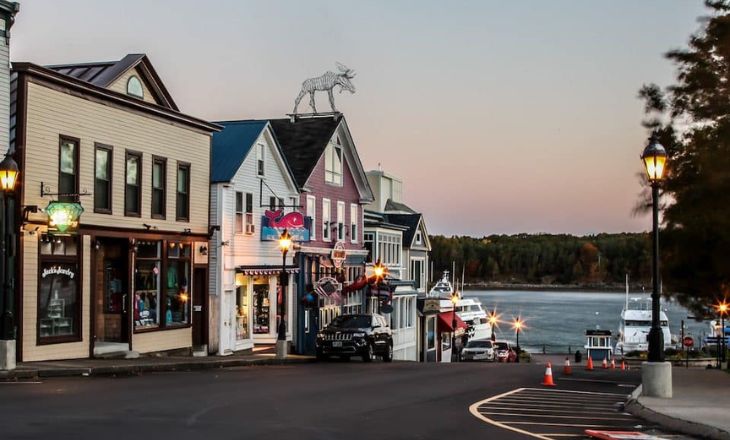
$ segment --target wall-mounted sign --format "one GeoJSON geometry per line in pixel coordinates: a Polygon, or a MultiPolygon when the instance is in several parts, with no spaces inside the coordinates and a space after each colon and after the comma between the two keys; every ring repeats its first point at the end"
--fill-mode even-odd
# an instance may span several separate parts
{"type": "Polygon", "coordinates": [[[63,202],[55,201],[51,201],[45,209],[45,211],[49,218],[49,227],[53,228],[62,233],[70,232],[78,226],[78,221],[80,216],[84,211],[84,210],[80,203],[63,202]]]}
{"type": "Polygon", "coordinates": [[[293,241],[302,242],[306,242],[310,240],[310,235],[311,217],[304,217],[300,212],[291,212],[284,215],[283,210],[276,210],[274,211],[266,210],[262,218],[261,237],[261,241],[273,241],[278,240],[282,232],[287,229],[293,241]]]}
{"type": "Polygon", "coordinates": [[[67,267],[55,266],[51,266],[53,267],[44,268],[41,274],[41,277],[44,278],[49,275],[63,275],[67,276],[72,280],[75,276],[73,270],[67,267]]]}
{"type": "Polygon", "coordinates": [[[336,268],[341,268],[346,260],[347,256],[346,250],[342,242],[337,241],[334,246],[331,253],[331,259],[333,263],[336,268]]]}

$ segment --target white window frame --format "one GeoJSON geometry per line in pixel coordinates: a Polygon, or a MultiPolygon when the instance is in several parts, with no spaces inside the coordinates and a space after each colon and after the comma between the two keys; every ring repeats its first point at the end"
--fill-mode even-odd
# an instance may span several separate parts
{"type": "Polygon", "coordinates": [[[322,229],[323,233],[322,238],[323,241],[332,241],[331,226],[331,203],[330,199],[324,198],[322,200],[322,229]]]}
{"type": "Polygon", "coordinates": [[[339,201],[337,203],[337,213],[336,211],[337,219],[337,241],[345,241],[345,202],[339,201]]]}
{"type": "Polygon", "coordinates": [[[350,204],[350,235],[351,235],[350,239],[351,243],[358,243],[359,237],[359,206],[356,204],[350,204]]]}
{"type": "Polygon", "coordinates": [[[420,245],[423,244],[423,240],[421,231],[417,229],[415,239],[416,244],[420,245]]]}
{"type": "Polygon", "coordinates": [[[253,193],[244,193],[244,207],[243,207],[245,215],[244,218],[244,233],[248,235],[253,235],[254,232],[248,232],[249,227],[247,226],[255,227],[253,212],[254,197],[253,193]],[[248,211],[248,204],[247,199],[250,194],[251,200],[251,211],[248,211]]]}
{"type": "Polygon", "coordinates": [[[343,150],[338,137],[336,142],[330,141],[325,150],[325,182],[330,185],[341,186],[343,185],[343,161],[344,163],[343,150]]]}
{"type": "Polygon", "coordinates": [[[306,215],[311,218],[310,239],[312,240],[316,239],[317,234],[316,232],[317,228],[316,201],[316,197],[311,195],[307,195],[306,200],[307,205],[306,208],[306,215]]]}
{"type": "Polygon", "coordinates": [[[265,145],[262,143],[257,143],[256,148],[256,155],[257,159],[256,166],[257,176],[261,177],[265,177],[265,145]]]}
{"type": "Polygon", "coordinates": [[[245,221],[244,217],[245,207],[245,193],[240,191],[234,191],[234,229],[236,234],[243,234],[245,230],[245,221]],[[239,208],[239,198],[240,200],[240,211],[239,208]]]}

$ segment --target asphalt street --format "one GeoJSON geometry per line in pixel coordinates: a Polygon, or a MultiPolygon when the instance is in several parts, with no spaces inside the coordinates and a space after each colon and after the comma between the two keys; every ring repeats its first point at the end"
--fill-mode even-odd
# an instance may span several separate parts
{"type": "MultiPolygon", "coordinates": [[[[480,363],[434,364],[340,362],[234,368],[209,371],[149,374],[135,377],[50,379],[40,382],[0,383],[0,411],[3,420],[0,435],[2,439],[240,439],[422,439],[467,438],[528,439],[532,424],[523,424],[524,434],[488,422],[470,412],[470,406],[486,399],[523,388],[540,388],[545,366],[537,364],[502,364],[480,363]]],[[[578,372],[566,379],[556,370],[557,390],[608,393],[610,398],[599,398],[601,404],[596,413],[620,420],[621,426],[638,426],[641,422],[625,415],[611,405],[630,393],[639,380],[639,372],[608,371],[578,372]]],[[[560,418],[546,420],[544,416],[540,420],[558,424],[540,432],[571,433],[560,437],[575,436],[576,429],[561,428],[567,420],[560,418]]],[[[535,422],[535,415],[519,418],[530,411],[518,411],[509,421],[535,422]]],[[[568,404],[556,398],[554,410],[568,404]]],[[[544,399],[549,406],[554,400],[544,399]]]]}

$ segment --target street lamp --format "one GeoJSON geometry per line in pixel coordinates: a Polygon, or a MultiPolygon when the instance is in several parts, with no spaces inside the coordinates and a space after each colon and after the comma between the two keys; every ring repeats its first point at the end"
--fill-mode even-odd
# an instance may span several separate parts
{"type": "Polygon", "coordinates": [[[376,288],[377,292],[377,298],[378,314],[381,310],[380,285],[381,281],[384,279],[387,274],[387,267],[380,262],[379,258],[373,266],[373,275],[376,288]]]}
{"type": "Polygon", "coordinates": [[[719,337],[718,341],[720,341],[720,352],[719,356],[720,362],[717,368],[722,368],[721,366],[724,361],[725,363],[725,353],[726,349],[725,344],[725,317],[730,309],[730,305],[723,298],[723,301],[717,303],[714,307],[721,318],[721,323],[719,337]]]}
{"type": "Polygon", "coordinates": [[[648,361],[642,365],[642,395],[649,397],[672,398],[672,384],[671,363],[665,362],[664,353],[664,339],[660,321],[659,239],[659,186],[664,177],[667,159],[667,153],[665,149],[658,141],[657,133],[654,132],[640,157],[652,190],[652,309],[651,328],[648,335],[648,361]]]}
{"type": "Polygon", "coordinates": [[[14,274],[15,270],[14,257],[9,250],[13,248],[12,243],[15,237],[14,204],[13,196],[19,173],[19,167],[9,153],[0,163],[0,189],[2,189],[2,210],[0,230],[0,310],[0,370],[11,370],[15,368],[15,333],[14,310],[14,274]]]}
{"type": "Polygon", "coordinates": [[[496,340],[495,327],[498,322],[498,316],[496,312],[496,310],[494,310],[490,312],[489,316],[488,321],[491,327],[491,339],[494,343],[496,340]]]}
{"type": "Polygon", "coordinates": [[[453,306],[452,317],[452,358],[458,361],[459,357],[456,351],[456,329],[457,325],[456,316],[456,309],[457,303],[459,299],[458,293],[454,292],[450,298],[453,306]]]}
{"type": "Polygon", "coordinates": [[[516,333],[516,348],[517,356],[515,362],[518,363],[520,362],[520,352],[519,337],[521,330],[523,326],[523,322],[520,317],[516,317],[513,323],[513,328],[515,329],[516,333]]]}
{"type": "Polygon", "coordinates": [[[286,293],[288,282],[288,275],[286,269],[286,257],[288,252],[292,246],[292,238],[287,229],[284,229],[279,238],[278,242],[279,248],[282,253],[282,267],[280,275],[281,300],[279,303],[279,321],[276,347],[277,353],[277,358],[283,359],[287,357],[286,329],[286,302],[287,298],[286,293]]]}

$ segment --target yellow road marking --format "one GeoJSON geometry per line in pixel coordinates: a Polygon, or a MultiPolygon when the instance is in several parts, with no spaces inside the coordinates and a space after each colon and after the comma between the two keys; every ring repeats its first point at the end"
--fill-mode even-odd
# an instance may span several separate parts
{"type": "Polygon", "coordinates": [[[551,437],[536,434],[495,421],[481,414],[478,409],[481,405],[492,401],[524,390],[522,387],[502,394],[491,397],[475,403],[468,408],[472,415],[486,422],[487,423],[497,427],[515,432],[525,435],[543,440],[552,440],[551,437]]]}

